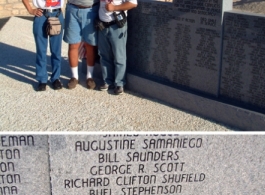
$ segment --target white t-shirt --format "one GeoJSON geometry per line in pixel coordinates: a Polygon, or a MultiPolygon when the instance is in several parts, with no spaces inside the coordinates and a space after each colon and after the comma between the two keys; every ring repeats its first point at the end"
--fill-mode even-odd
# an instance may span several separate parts
{"type": "MultiPolygon", "coordinates": [[[[99,17],[101,21],[105,22],[109,22],[114,20],[113,12],[111,12],[107,11],[105,7],[107,2],[108,2],[110,1],[108,0],[100,0],[99,17]]],[[[115,5],[119,5],[125,2],[129,2],[135,4],[137,4],[137,0],[109,0],[111,1],[112,1],[111,3],[115,5]]],[[[127,11],[125,11],[126,16],[127,15],[127,11]]],[[[118,13],[120,12],[115,12],[118,13]]]]}
{"type": "Polygon", "coordinates": [[[64,0],[34,0],[32,1],[34,6],[38,8],[45,9],[55,9],[62,8],[64,5],[64,0]]]}

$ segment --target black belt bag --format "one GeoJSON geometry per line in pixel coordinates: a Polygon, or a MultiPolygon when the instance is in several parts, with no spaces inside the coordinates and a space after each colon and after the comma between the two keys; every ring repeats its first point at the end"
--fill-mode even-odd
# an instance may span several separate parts
{"type": "Polygon", "coordinates": [[[96,29],[100,30],[100,31],[114,24],[117,24],[118,27],[121,28],[126,24],[127,20],[127,19],[126,15],[124,11],[122,11],[118,14],[114,12],[113,15],[115,20],[110,22],[104,22],[98,19],[95,20],[95,25],[96,29]]]}

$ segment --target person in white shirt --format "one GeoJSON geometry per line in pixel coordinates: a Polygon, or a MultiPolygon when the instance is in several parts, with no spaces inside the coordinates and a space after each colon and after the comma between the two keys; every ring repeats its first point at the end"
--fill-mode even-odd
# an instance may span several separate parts
{"type": "Polygon", "coordinates": [[[29,13],[34,16],[33,27],[33,31],[36,47],[36,79],[39,83],[36,91],[45,91],[48,79],[47,66],[47,52],[48,40],[50,45],[51,57],[52,74],[50,80],[54,89],[57,90],[62,88],[62,85],[59,79],[61,72],[61,54],[63,27],[64,20],[63,15],[61,12],[61,9],[64,4],[64,0],[32,0],[34,7],[30,6],[29,0],[21,0],[29,13]],[[58,35],[48,36],[46,32],[46,25],[48,17],[58,17],[62,26],[61,33],[58,35]]]}
{"type": "Polygon", "coordinates": [[[99,21],[101,28],[99,28],[98,37],[98,47],[102,72],[104,83],[100,88],[100,90],[105,90],[114,89],[114,94],[118,95],[124,93],[124,86],[126,83],[125,79],[126,67],[126,53],[127,31],[127,10],[137,7],[137,0],[100,0],[99,17],[100,21],[99,21]]]}

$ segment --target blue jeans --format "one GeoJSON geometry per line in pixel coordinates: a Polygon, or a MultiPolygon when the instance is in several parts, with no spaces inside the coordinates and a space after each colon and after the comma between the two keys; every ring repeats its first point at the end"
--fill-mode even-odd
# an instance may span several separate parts
{"type": "Polygon", "coordinates": [[[122,86],[126,84],[125,76],[126,70],[126,53],[127,31],[127,22],[124,27],[120,28],[115,24],[98,32],[98,47],[100,58],[100,62],[102,70],[102,74],[104,82],[109,85],[122,86]]]}
{"type": "MultiPolygon", "coordinates": [[[[43,15],[43,16],[34,18],[33,27],[33,31],[36,47],[36,80],[41,83],[47,83],[48,79],[47,66],[47,52],[48,40],[50,46],[51,58],[52,74],[49,81],[53,82],[57,79],[59,79],[61,71],[61,56],[62,38],[63,32],[62,33],[61,31],[60,35],[50,36],[48,37],[46,33],[46,22],[47,18],[43,15]]],[[[64,20],[62,12],[59,16],[59,19],[62,25],[62,31],[63,31],[63,28],[64,20]]],[[[48,13],[49,17],[53,17],[59,12],[54,12],[52,13],[48,13]]]]}

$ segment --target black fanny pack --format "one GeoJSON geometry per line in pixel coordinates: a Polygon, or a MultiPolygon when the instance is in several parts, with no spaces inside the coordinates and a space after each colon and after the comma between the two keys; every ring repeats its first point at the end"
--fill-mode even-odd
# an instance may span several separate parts
{"type": "Polygon", "coordinates": [[[116,12],[113,13],[114,19],[113,21],[109,22],[104,22],[98,19],[95,20],[95,26],[98,30],[102,30],[109,27],[110,26],[114,24],[117,24],[118,27],[121,28],[125,25],[127,21],[127,17],[124,11],[121,11],[121,12],[117,14],[116,12]]]}

